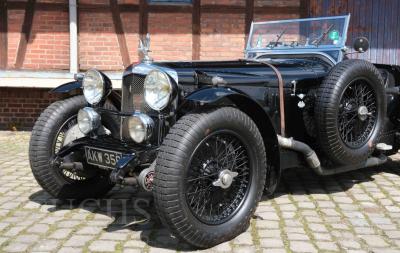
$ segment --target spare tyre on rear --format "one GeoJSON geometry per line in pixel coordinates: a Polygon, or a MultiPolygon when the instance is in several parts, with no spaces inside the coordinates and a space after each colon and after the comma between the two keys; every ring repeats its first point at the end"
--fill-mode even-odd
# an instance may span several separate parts
{"type": "Polygon", "coordinates": [[[318,139],[322,150],[327,157],[336,164],[347,165],[361,163],[366,160],[373,150],[379,139],[383,126],[384,118],[386,114],[386,99],[383,81],[378,69],[372,64],[363,60],[346,60],[333,67],[329,74],[323,81],[317,92],[317,97],[315,111],[318,139]]]}

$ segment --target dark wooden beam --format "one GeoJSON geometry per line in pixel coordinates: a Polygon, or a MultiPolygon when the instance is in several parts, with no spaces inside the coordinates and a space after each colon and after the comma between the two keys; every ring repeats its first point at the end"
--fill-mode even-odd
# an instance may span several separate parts
{"type": "Polygon", "coordinates": [[[201,23],[201,0],[193,0],[192,22],[192,59],[195,60],[199,60],[200,58],[200,43],[201,23]]]}
{"type": "Polygon", "coordinates": [[[247,41],[251,26],[251,24],[254,18],[254,0],[246,0],[246,4],[245,19],[245,41],[247,41]]]}
{"type": "MultiPolygon", "coordinates": [[[[69,7],[68,3],[53,3],[47,2],[49,3],[42,2],[44,3],[38,2],[40,3],[36,3],[35,8],[36,10],[43,11],[62,11],[67,12],[69,11],[69,7]]],[[[8,9],[13,10],[20,10],[25,9],[26,5],[26,1],[9,1],[8,4],[8,9]]]]}
{"type": "Polygon", "coordinates": [[[201,12],[208,13],[220,13],[225,14],[223,13],[236,14],[241,14],[245,13],[246,7],[244,6],[227,5],[215,4],[208,4],[206,5],[202,5],[201,8],[201,12]]]}
{"type": "MultiPolygon", "coordinates": [[[[60,3],[42,2],[38,2],[35,6],[36,11],[60,11],[67,12],[69,11],[69,7],[68,3],[60,3]]],[[[104,13],[109,11],[109,5],[105,4],[90,4],[80,3],[79,6],[80,10],[89,12],[93,12],[104,13]]],[[[126,12],[138,12],[139,8],[137,4],[119,4],[119,8],[121,13],[126,12]]],[[[8,9],[13,10],[21,10],[25,9],[26,5],[26,1],[13,1],[8,3],[8,9]]]]}
{"type": "MultiPolygon", "coordinates": [[[[192,5],[148,5],[148,10],[149,12],[160,13],[191,13],[192,11],[192,5]]],[[[193,7],[194,5],[194,0],[193,2],[193,7]]]]}
{"type": "Polygon", "coordinates": [[[7,5],[7,1],[5,0],[0,0],[0,68],[4,70],[7,66],[8,54],[8,34],[7,5]]]}
{"type": "Polygon", "coordinates": [[[29,42],[30,37],[33,23],[33,19],[35,7],[36,0],[29,0],[26,4],[24,19],[22,27],[21,36],[17,53],[16,61],[15,66],[18,69],[22,67],[25,57],[28,42],[29,42]]]}
{"type": "MultiPolygon", "coordinates": [[[[80,11],[81,10],[86,12],[103,13],[108,12],[109,8],[109,6],[108,5],[100,4],[79,4],[80,11]]],[[[120,13],[131,12],[138,12],[139,10],[139,6],[136,4],[118,4],[119,10],[120,13]]]]}
{"type": "Polygon", "coordinates": [[[310,8],[309,4],[309,0],[300,0],[300,16],[301,18],[305,18],[309,17],[309,8],[310,8]]]}
{"type": "Polygon", "coordinates": [[[140,35],[144,35],[148,33],[148,7],[147,0],[140,0],[139,3],[139,33],[140,35]]]}
{"type": "MultiPolygon", "coordinates": [[[[141,38],[148,33],[148,7],[147,0],[139,0],[139,23],[138,21],[139,27],[139,37],[141,38]]],[[[139,50],[138,53],[139,58],[140,60],[143,56],[141,52],[139,50]]]]}
{"type": "Polygon", "coordinates": [[[277,7],[273,6],[263,6],[261,7],[256,7],[254,10],[255,13],[260,14],[272,13],[275,14],[299,14],[300,11],[298,6],[281,6],[277,7]]]}
{"type": "Polygon", "coordinates": [[[121,55],[123,64],[125,68],[126,67],[129,66],[131,62],[130,61],[129,52],[128,50],[124,32],[122,22],[121,20],[119,8],[117,0],[110,0],[110,6],[112,14],[113,21],[115,32],[116,32],[121,55]]]}

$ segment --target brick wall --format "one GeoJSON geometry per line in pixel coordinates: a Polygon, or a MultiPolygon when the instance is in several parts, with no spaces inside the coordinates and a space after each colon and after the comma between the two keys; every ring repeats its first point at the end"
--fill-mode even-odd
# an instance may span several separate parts
{"type": "MultiPolygon", "coordinates": [[[[32,69],[65,70],[69,69],[69,27],[68,12],[57,11],[37,10],[33,18],[31,33],[30,38],[27,45],[25,57],[22,67],[24,69],[32,69]]],[[[17,51],[21,35],[21,28],[23,23],[25,11],[23,10],[9,10],[8,15],[8,28],[9,32],[8,47],[8,69],[14,69],[16,61],[17,51]]],[[[37,2],[47,2],[42,0],[37,2]]]]}
{"type": "Polygon", "coordinates": [[[27,88],[4,88],[0,88],[0,129],[19,130],[30,130],[39,114],[51,103],[64,97],[60,95],[48,94],[49,89],[27,88]]]}
{"type": "MultiPolygon", "coordinates": [[[[91,6],[91,8],[79,9],[78,21],[79,39],[79,64],[82,71],[93,67],[103,70],[123,70],[123,64],[121,54],[109,4],[110,0],[80,0],[79,5],[91,6]],[[95,6],[107,6],[101,9],[95,6]]],[[[47,70],[67,70],[69,66],[69,28],[67,7],[63,11],[55,9],[45,10],[35,7],[32,29],[22,69],[47,70]]],[[[220,13],[216,11],[211,13],[201,13],[200,60],[217,60],[237,58],[243,57],[243,52],[245,45],[245,13],[220,13]]],[[[192,13],[155,13],[149,12],[148,17],[148,29],[152,39],[151,43],[152,55],[156,60],[190,60],[192,56],[192,13]]],[[[15,69],[16,56],[25,12],[23,9],[8,9],[8,69],[15,69]]],[[[139,12],[127,12],[121,11],[120,15],[131,62],[135,62],[139,60],[137,48],[139,35],[139,12]]],[[[300,0],[256,0],[254,4],[255,8],[265,6],[300,6],[300,0]]],[[[298,17],[298,14],[262,13],[254,13],[254,20],[266,20],[298,17]]],[[[201,5],[208,5],[245,6],[246,0],[202,0],[201,5]]],[[[139,0],[119,0],[119,4],[138,4],[139,0]]],[[[68,1],[58,0],[54,1],[46,0],[39,0],[38,3],[64,3],[68,1]]]]}
{"type": "MultiPolygon", "coordinates": [[[[93,67],[103,70],[120,70],[124,69],[117,35],[114,26],[109,0],[79,0],[79,6],[87,5],[91,8],[78,8],[79,54],[79,64],[82,71],[93,67]]],[[[64,9],[59,11],[55,8],[45,9],[36,8],[33,19],[31,35],[27,47],[22,69],[37,70],[69,70],[69,18],[67,5],[68,1],[62,0],[37,0],[37,3],[59,3],[64,4],[64,9]]],[[[201,60],[212,60],[235,59],[243,57],[245,45],[245,12],[227,13],[219,13],[217,9],[212,11],[201,13],[200,32],[200,50],[199,54],[201,60]]],[[[192,60],[192,12],[157,13],[151,12],[148,15],[148,31],[151,35],[151,54],[155,60],[192,60]]],[[[27,129],[31,128],[35,119],[44,108],[53,101],[61,96],[49,95],[47,89],[19,88],[0,88],[0,129],[27,129]]],[[[15,64],[25,12],[24,7],[18,8],[10,8],[8,12],[8,50],[7,69],[15,69],[15,64]]],[[[131,63],[139,61],[138,47],[139,29],[139,13],[120,10],[120,16],[131,63]]],[[[265,6],[280,6],[299,7],[301,0],[255,0],[255,8],[265,6]]],[[[265,13],[256,12],[253,17],[256,21],[299,17],[299,14],[265,13]]],[[[201,0],[202,5],[216,5],[239,6],[244,10],[246,0],[201,0]]],[[[139,0],[119,0],[118,4],[139,4],[139,0]]]]}

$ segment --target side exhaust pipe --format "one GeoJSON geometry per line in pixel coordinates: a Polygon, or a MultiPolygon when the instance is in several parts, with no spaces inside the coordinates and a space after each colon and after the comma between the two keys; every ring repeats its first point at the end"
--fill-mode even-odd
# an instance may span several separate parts
{"type": "Polygon", "coordinates": [[[304,143],[299,141],[297,141],[292,138],[288,138],[278,135],[278,141],[279,145],[283,148],[290,149],[303,154],[306,161],[309,166],[314,170],[318,170],[318,172],[321,165],[320,160],[315,152],[311,147],[304,143]]]}
{"type": "Polygon", "coordinates": [[[337,174],[355,170],[362,168],[369,167],[377,166],[382,164],[387,161],[387,157],[383,155],[379,157],[371,157],[367,159],[364,163],[360,164],[343,166],[332,168],[327,169],[322,167],[319,159],[317,155],[313,149],[309,146],[303,142],[297,141],[292,138],[288,138],[278,135],[278,142],[281,147],[287,149],[293,150],[302,154],[303,154],[304,158],[308,165],[316,174],[324,176],[337,174]]]}

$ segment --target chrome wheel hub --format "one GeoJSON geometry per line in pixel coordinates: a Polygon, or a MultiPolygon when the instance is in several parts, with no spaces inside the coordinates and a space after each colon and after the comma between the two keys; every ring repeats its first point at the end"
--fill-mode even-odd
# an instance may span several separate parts
{"type": "Polygon", "coordinates": [[[219,176],[217,180],[213,182],[213,185],[221,188],[226,189],[230,187],[233,181],[233,180],[238,174],[237,172],[233,172],[227,169],[225,169],[219,173],[219,176]]]}
{"type": "Polygon", "coordinates": [[[78,124],[76,124],[74,125],[66,131],[63,142],[61,147],[66,145],[79,138],[81,138],[85,136],[79,129],[78,124]]]}
{"type": "Polygon", "coordinates": [[[370,114],[367,107],[365,106],[360,106],[358,109],[358,116],[361,121],[365,121],[370,114]]]}

